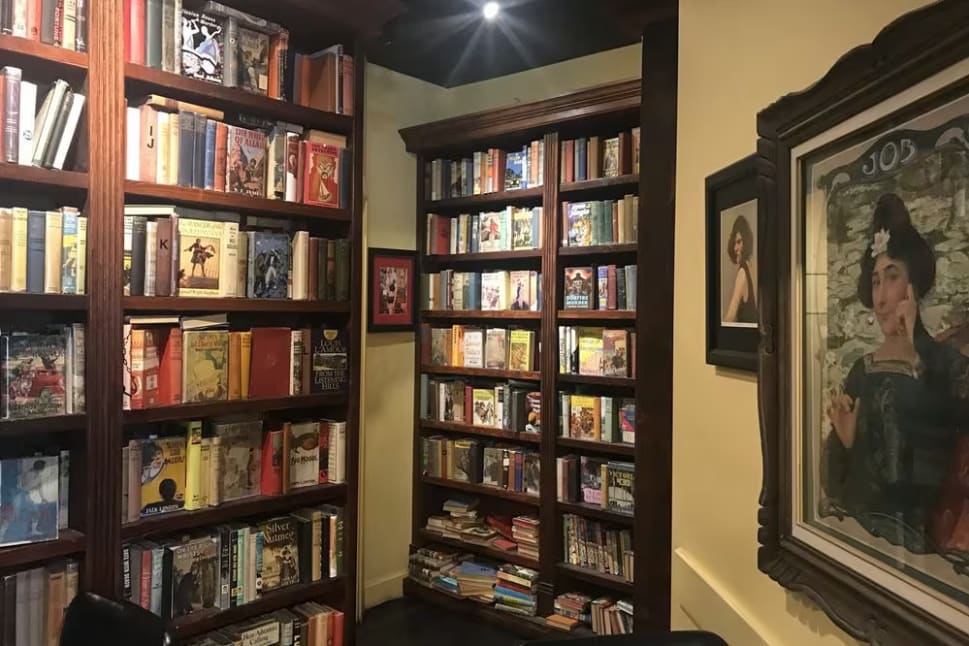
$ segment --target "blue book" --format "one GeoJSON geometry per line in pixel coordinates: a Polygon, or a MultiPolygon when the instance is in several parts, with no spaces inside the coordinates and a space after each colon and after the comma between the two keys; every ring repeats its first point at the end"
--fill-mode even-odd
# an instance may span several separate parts
{"type": "Polygon", "coordinates": [[[507,153],[506,160],[504,190],[515,190],[527,187],[525,175],[525,154],[521,151],[507,153]]]}
{"type": "Polygon", "coordinates": [[[62,252],[61,290],[63,294],[77,294],[77,271],[78,259],[77,254],[78,214],[71,209],[63,209],[62,229],[63,233],[62,238],[63,243],[62,252]]]}
{"type": "Polygon", "coordinates": [[[586,153],[587,145],[587,140],[583,138],[575,139],[575,162],[574,175],[575,181],[583,181],[587,179],[586,173],[587,167],[586,153]]]}
{"type": "Polygon", "coordinates": [[[58,456],[36,456],[25,458],[13,458],[0,461],[0,546],[55,540],[59,536],[57,527],[59,490],[58,456]]]}
{"type": "Polygon", "coordinates": [[[247,292],[250,298],[276,298],[285,299],[288,295],[288,275],[290,263],[290,237],[287,233],[251,232],[249,239],[249,254],[247,292]]]}
{"type": "Polygon", "coordinates": [[[499,596],[508,598],[514,601],[519,601],[527,603],[535,603],[535,595],[524,593],[518,590],[514,590],[503,586],[499,584],[494,587],[495,596],[499,598],[499,596]]]}
{"type": "Polygon", "coordinates": [[[216,135],[217,127],[217,122],[213,120],[208,120],[206,124],[205,139],[204,183],[204,188],[210,190],[214,189],[216,135]]]}
{"type": "MultiPolygon", "coordinates": [[[[205,180],[205,168],[207,143],[206,139],[207,131],[207,119],[204,114],[194,113],[194,142],[192,168],[192,187],[201,189],[204,188],[205,180]]],[[[214,135],[213,137],[213,161],[214,159],[214,135]]],[[[263,187],[263,198],[264,196],[265,187],[263,187]]]]}
{"type": "Polygon", "coordinates": [[[27,292],[32,293],[44,293],[45,273],[45,246],[46,224],[46,213],[42,211],[35,211],[31,210],[28,214],[27,241],[27,292]]]}
{"type": "Polygon", "coordinates": [[[497,577],[497,570],[494,568],[483,564],[467,561],[460,564],[457,569],[457,574],[464,576],[493,577],[497,577]]]}
{"type": "Polygon", "coordinates": [[[193,170],[195,157],[195,114],[188,111],[180,111],[178,115],[178,150],[177,185],[191,188],[193,184],[194,174],[193,170]]]}

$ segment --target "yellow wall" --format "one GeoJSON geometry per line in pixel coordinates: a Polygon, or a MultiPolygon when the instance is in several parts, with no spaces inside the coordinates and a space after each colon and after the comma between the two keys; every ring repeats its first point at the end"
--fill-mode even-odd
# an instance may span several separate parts
{"type": "Polygon", "coordinates": [[[755,379],[730,372],[705,365],[704,177],[755,150],[755,112],[784,94],[804,88],[820,78],[843,52],[870,39],[889,21],[923,3],[918,0],[732,0],[680,0],[680,20],[675,288],[674,389],[673,624],[677,627],[698,626],[717,631],[734,644],[810,645],[854,643],[821,614],[756,570],[756,511],[762,475],[755,379]]]}

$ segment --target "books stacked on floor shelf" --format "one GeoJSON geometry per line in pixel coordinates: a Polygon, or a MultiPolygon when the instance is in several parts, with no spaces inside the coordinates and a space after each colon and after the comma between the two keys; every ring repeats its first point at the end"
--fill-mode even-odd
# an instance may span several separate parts
{"type": "Polygon", "coordinates": [[[0,14],[0,32],[5,35],[9,35],[47,44],[78,52],[85,52],[87,48],[87,23],[85,0],[77,0],[73,2],[53,3],[48,2],[32,4],[25,2],[11,2],[0,14]]]}
{"type": "Polygon", "coordinates": [[[623,329],[613,329],[598,327],[579,327],[559,326],[559,372],[563,374],[574,374],[590,376],[621,377],[636,377],[635,353],[629,350],[636,347],[636,332],[623,329]]]}
{"type": "MultiPolygon", "coordinates": [[[[70,151],[81,146],[75,146],[86,97],[73,89],[65,80],[57,79],[49,87],[25,80],[21,68],[6,66],[1,69],[3,127],[0,131],[0,149],[3,161],[7,163],[64,170],[70,151]]],[[[78,165],[86,165],[86,150],[75,150],[78,165]]]]}
{"type": "Polygon", "coordinates": [[[536,338],[537,334],[534,330],[492,327],[484,328],[466,325],[454,325],[450,327],[438,327],[422,324],[421,333],[426,342],[422,344],[424,363],[429,366],[449,366],[471,368],[484,368],[525,372],[532,371],[538,362],[536,338]]]}
{"type": "Polygon", "coordinates": [[[426,254],[437,255],[532,250],[542,248],[542,225],[543,207],[522,208],[509,206],[499,211],[447,216],[427,213],[426,254]]]}
{"type": "Polygon", "coordinates": [[[630,130],[620,132],[614,137],[595,136],[560,141],[560,181],[566,183],[639,173],[640,145],[640,127],[635,127],[630,130]]]}
{"type": "Polygon", "coordinates": [[[446,269],[434,274],[422,274],[422,285],[423,308],[429,310],[467,311],[471,310],[494,311],[540,311],[542,272],[529,270],[509,271],[462,272],[446,269]]]}
{"type": "Polygon", "coordinates": [[[28,645],[57,644],[60,634],[65,612],[79,591],[79,563],[73,560],[66,560],[7,574],[0,579],[0,595],[4,600],[4,615],[3,628],[7,643],[28,645]]]}
{"type": "Polygon", "coordinates": [[[454,440],[441,436],[422,437],[422,469],[424,474],[430,477],[482,485],[515,492],[538,496],[540,492],[540,453],[519,447],[497,444],[475,439],[454,440]]]}
{"type": "Polygon", "coordinates": [[[223,628],[186,642],[186,646],[215,646],[235,644],[260,644],[284,646],[343,646],[345,642],[345,614],[329,606],[312,602],[308,602],[289,609],[284,609],[223,628]]]}
{"type": "Polygon", "coordinates": [[[625,558],[625,551],[632,551],[632,530],[613,528],[606,523],[590,520],[574,514],[563,514],[563,524],[565,544],[565,559],[568,564],[603,574],[616,576],[627,582],[633,582],[632,559],[625,558]]]}
{"type": "Polygon", "coordinates": [[[499,566],[496,575],[496,581],[494,589],[495,609],[516,615],[529,616],[535,616],[537,611],[537,591],[538,571],[528,568],[507,563],[499,566]]]}
{"type": "Polygon", "coordinates": [[[439,158],[427,163],[425,172],[426,192],[431,200],[437,200],[537,187],[544,184],[544,140],[535,140],[519,149],[508,151],[495,148],[474,152],[472,156],[455,159],[439,158]]]}
{"type": "Polygon", "coordinates": [[[51,325],[44,331],[16,331],[0,334],[0,371],[3,381],[3,390],[0,394],[0,419],[17,420],[81,413],[85,411],[85,327],[80,322],[68,325],[51,325]]]}
{"type": "Polygon", "coordinates": [[[635,444],[635,419],[636,405],[634,399],[608,396],[589,395],[561,392],[559,397],[560,427],[560,436],[594,442],[635,444]]]}
{"type": "Polygon", "coordinates": [[[512,518],[512,540],[518,544],[518,553],[524,556],[538,561],[539,557],[539,533],[540,521],[537,517],[531,516],[523,515],[512,518]]]}
{"type": "Polygon", "coordinates": [[[633,265],[622,266],[610,265],[603,266],[569,267],[564,269],[563,280],[564,289],[563,306],[565,310],[636,310],[636,300],[637,267],[633,265]]]}
{"type": "Polygon", "coordinates": [[[605,635],[627,634],[632,632],[633,612],[632,602],[628,600],[615,601],[607,597],[594,598],[580,593],[570,592],[556,596],[554,604],[554,613],[545,618],[548,625],[554,628],[570,632],[581,626],[589,626],[596,634],[605,635]]]}
{"type": "Polygon", "coordinates": [[[421,374],[421,419],[460,423],[539,435],[541,428],[541,392],[531,390],[532,384],[518,384],[514,382],[496,384],[492,387],[478,387],[463,379],[437,379],[421,374]]]}
{"type": "Polygon", "coordinates": [[[549,626],[563,631],[570,632],[583,625],[591,625],[591,597],[580,593],[571,592],[557,595],[554,601],[554,613],[545,618],[549,626]]]}
{"type": "Polygon", "coordinates": [[[610,460],[589,456],[568,455],[556,459],[557,500],[565,502],[582,503],[596,506],[615,513],[632,516],[634,512],[633,487],[634,481],[634,464],[627,462],[610,460]]]}
{"type": "Polygon", "coordinates": [[[628,195],[620,200],[611,200],[576,202],[562,202],[561,207],[563,232],[561,242],[563,247],[589,247],[601,245],[636,243],[638,235],[637,217],[639,206],[638,196],[628,195]]]}

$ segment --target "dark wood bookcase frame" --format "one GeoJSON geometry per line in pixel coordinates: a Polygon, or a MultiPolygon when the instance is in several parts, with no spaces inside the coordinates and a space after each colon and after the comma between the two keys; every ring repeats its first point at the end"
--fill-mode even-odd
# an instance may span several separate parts
{"type": "MultiPolygon", "coordinates": [[[[60,171],[0,163],[0,186],[26,195],[20,203],[30,204],[30,190],[67,205],[81,206],[89,218],[86,296],[0,294],[0,320],[5,324],[33,315],[86,323],[86,413],[44,419],[0,422],[0,442],[13,443],[36,438],[72,451],[70,530],[62,531],[59,540],[0,549],[0,570],[11,571],[65,557],[77,558],[81,565],[80,589],[116,599],[121,595],[121,546],[123,541],[202,528],[221,522],[286,512],[302,506],[332,502],[345,507],[344,577],[285,588],[241,607],[182,618],[174,623],[181,639],[308,600],[326,601],[346,614],[346,645],[353,645],[356,619],[361,318],[363,145],[365,58],[363,41],[400,10],[399,0],[358,0],[352,3],[307,3],[300,0],[277,0],[269,17],[291,28],[291,45],[306,53],[340,42],[355,56],[354,116],[338,115],[127,63],[124,58],[123,0],[88,1],[89,52],[79,53],[13,36],[0,36],[0,56],[6,64],[22,67],[26,80],[64,78],[87,94],[86,122],[88,141],[86,172],[60,171]],[[350,302],[122,297],[122,250],[123,208],[126,201],[165,202],[317,223],[351,240],[350,302]],[[347,426],[346,483],[302,489],[283,496],[251,498],[201,510],[154,517],[123,526],[121,521],[122,447],[128,425],[236,413],[280,412],[290,410],[345,415],[347,426]],[[122,411],[122,327],[124,315],[145,312],[226,312],[285,325],[299,321],[342,324],[349,328],[350,376],[346,393],[180,406],[139,411],[122,411]],[[351,208],[329,209],[217,192],[125,180],[125,101],[151,92],[240,113],[281,120],[346,135],[353,151],[351,208]]],[[[225,0],[232,7],[265,14],[264,2],[225,0]]]]}
{"type": "MultiPolygon", "coordinates": [[[[633,598],[635,631],[668,630],[670,609],[672,376],[673,200],[675,161],[676,69],[676,20],[667,18],[646,27],[642,57],[651,64],[645,79],[610,84],[551,99],[457,117],[400,130],[408,151],[417,155],[417,209],[418,271],[426,273],[449,267],[462,270],[513,266],[543,271],[541,313],[422,311],[420,321],[445,326],[457,321],[487,326],[506,321],[522,325],[537,324],[543,350],[537,370],[524,378],[541,381],[543,430],[539,442],[541,465],[541,498],[482,486],[427,477],[421,473],[421,438],[426,435],[490,436],[527,447],[535,447],[519,434],[420,419],[419,381],[422,373],[515,379],[515,372],[423,366],[420,334],[415,347],[415,407],[413,456],[412,547],[427,545],[458,547],[484,556],[529,565],[521,556],[442,539],[424,529],[426,517],[439,512],[442,490],[473,494],[505,513],[537,513],[541,519],[539,563],[531,563],[539,572],[539,616],[551,614],[554,595],[574,589],[633,598]],[[545,140],[544,187],[432,201],[425,193],[425,163],[437,157],[456,156],[487,148],[519,144],[539,138],[545,140]],[[426,255],[426,213],[451,214],[499,208],[510,204],[543,205],[543,248],[539,250],[453,255],[426,255]],[[635,517],[616,514],[587,505],[556,502],[556,457],[569,453],[603,455],[636,462],[635,517]],[[577,376],[558,374],[557,326],[585,323],[637,329],[637,379],[577,376]],[[557,391],[582,383],[604,394],[636,397],[638,414],[636,445],[592,443],[558,437],[557,391]],[[563,513],[572,513],[634,529],[635,583],[562,563],[563,513]],[[560,248],[560,202],[619,197],[627,193],[640,194],[638,243],[585,248],[560,248]],[[641,174],[565,184],[559,181],[560,140],[637,126],[641,126],[641,174]],[[568,265],[603,262],[638,263],[637,311],[560,311],[559,273],[568,265]]],[[[512,616],[429,588],[407,578],[404,593],[502,625],[529,637],[549,630],[543,621],[512,616]]]]}

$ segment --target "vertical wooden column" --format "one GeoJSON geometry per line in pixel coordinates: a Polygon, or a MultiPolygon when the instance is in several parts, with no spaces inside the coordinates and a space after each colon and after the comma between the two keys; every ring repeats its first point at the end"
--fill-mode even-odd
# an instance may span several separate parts
{"type": "MultiPolygon", "coordinates": [[[[424,506],[426,490],[421,481],[422,469],[422,459],[421,440],[422,435],[421,418],[421,386],[423,341],[421,327],[423,321],[419,319],[417,331],[415,335],[414,380],[413,448],[412,461],[412,490],[411,499],[412,503],[411,534],[412,541],[417,541],[420,529],[424,526],[424,506]]],[[[422,276],[429,270],[425,263],[427,226],[426,209],[429,196],[425,194],[425,165],[428,159],[425,153],[419,151],[416,155],[416,226],[417,236],[415,242],[417,253],[416,272],[417,276],[422,276]]],[[[425,295],[420,293],[419,283],[411,301],[416,304],[422,304],[425,295]]],[[[439,305],[438,309],[444,308],[439,305]]]]}
{"type": "Polygon", "coordinates": [[[89,310],[86,337],[86,382],[89,392],[99,396],[86,398],[88,425],[86,437],[87,483],[85,491],[73,491],[72,495],[85,496],[87,549],[84,588],[103,595],[116,596],[120,589],[121,466],[120,453],[122,438],[122,237],[123,233],[125,105],[124,101],[122,0],[97,0],[88,3],[89,63],[87,109],[90,147],[89,164],[87,291],[89,295],[89,310]]]}
{"type": "Polygon", "coordinates": [[[678,19],[672,18],[647,25],[643,38],[643,65],[641,121],[640,205],[638,239],[637,329],[637,405],[635,507],[635,626],[637,630],[668,630],[670,618],[672,466],[672,397],[674,251],[678,19]]]}
{"type": "Polygon", "coordinates": [[[556,480],[556,436],[558,427],[556,413],[556,392],[558,363],[557,306],[556,281],[558,272],[556,265],[558,242],[556,222],[558,218],[559,139],[557,133],[545,134],[542,236],[542,314],[540,331],[542,352],[538,369],[541,373],[542,419],[540,490],[542,500],[546,502],[540,506],[540,551],[539,616],[547,616],[553,609],[556,564],[561,546],[561,529],[555,504],[556,480]]]}

